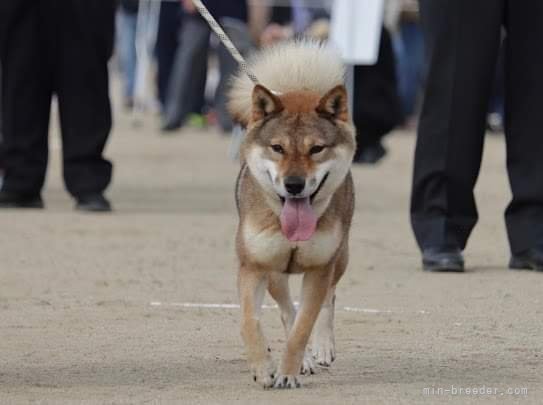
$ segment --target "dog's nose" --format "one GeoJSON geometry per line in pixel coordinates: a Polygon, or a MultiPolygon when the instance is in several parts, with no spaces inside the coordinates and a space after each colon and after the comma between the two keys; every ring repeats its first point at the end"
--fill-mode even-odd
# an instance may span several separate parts
{"type": "Polygon", "coordinates": [[[294,195],[300,194],[304,189],[305,187],[305,180],[303,177],[297,176],[287,176],[284,180],[284,184],[286,189],[289,194],[294,195]]]}

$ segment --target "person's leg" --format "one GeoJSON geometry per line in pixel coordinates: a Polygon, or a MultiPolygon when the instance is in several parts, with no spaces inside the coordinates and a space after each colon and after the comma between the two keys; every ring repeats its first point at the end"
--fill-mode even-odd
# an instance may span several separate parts
{"type": "Polygon", "coordinates": [[[400,98],[402,110],[402,120],[405,120],[407,113],[405,112],[409,110],[409,94],[408,96],[409,88],[409,56],[407,52],[407,48],[406,39],[402,32],[402,27],[401,25],[399,31],[392,35],[392,42],[396,65],[396,71],[398,94],[400,98]]]}
{"type": "Polygon", "coordinates": [[[497,63],[492,93],[489,105],[487,120],[487,126],[490,131],[497,133],[497,132],[502,133],[503,131],[505,96],[505,86],[504,47],[501,46],[497,63]]]}
{"type": "MultiPolygon", "coordinates": [[[[224,132],[228,132],[232,130],[233,124],[231,117],[226,107],[228,96],[229,84],[233,75],[238,69],[238,64],[233,58],[225,47],[221,44],[218,49],[218,53],[220,65],[220,79],[219,84],[216,90],[215,103],[219,125],[224,132]]],[[[247,25],[242,21],[229,18],[226,18],[221,21],[227,34],[236,46],[240,52],[244,55],[248,54],[252,46],[247,25]]]]}
{"type": "MultiPolygon", "coordinates": [[[[189,113],[200,114],[204,114],[206,105],[206,96],[205,92],[206,88],[208,71],[208,55],[204,57],[199,58],[200,62],[195,66],[196,70],[194,74],[195,81],[191,84],[189,92],[190,96],[189,98],[190,104],[189,113]]],[[[209,46],[208,44],[207,51],[209,55],[209,46]]]]}
{"type": "Polygon", "coordinates": [[[448,247],[464,249],[470,234],[478,218],[473,192],[480,167],[484,135],[486,113],[498,51],[503,14],[503,0],[420,0],[423,30],[425,34],[429,69],[424,103],[420,120],[416,150],[411,205],[411,221],[417,241],[421,249],[448,247]]]}
{"type": "Polygon", "coordinates": [[[420,25],[415,22],[405,22],[401,28],[402,36],[404,40],[406,57],[406,81],[404,105],[404,113],[407,118],[411,117],[416,113],[417,99],[420,90],[423,75],[422,70],[424,54],[424,48],[420,25]]]}
{"type": "Polygon", "coordinates": [[[543,93],[543,79],[541,75],[543,68],[543,50],[541,46],[543,39],[543,27],[540,23],[543,18],[543,2],[536,0],[527,0],[520,2],[508,1],[506,21],[506,120],[507,164],[513,197],[505,213],[508,234],[513,254],[538,246],[543,249],[543,137],[541,133],[543,126],[543,117],[540,98],[543,93]]]}
{"type": "Polygon", "coordinates": [[[124,102],[127,107],[131,107],[133,103],[137,60],[136,49],[136,35],[137,13],[131,13],[126,11],[121,7],[117,13],[118,45],[118,49],[122,72],[124,89],[123,90],[124,102]]]}
{"type": "Polygon", "coordinates": [[[157,77],[158,96],[163,109],[166,103],[166,95],[170,76],[178,44],[178,34],[180,30],[181,16],[181,10],[180,3],[176,2],[162,1],[160,13],[160,20],[157,34],[156,47],[156,51],[158,70],[157,77]]]}
{"type": "Polygon", "coordinates": [[[174,65],[171,74],[164,117],[163,130],[173,130],[182,125],[187,116],[193,109],[195,98],[201,97],[202,88],[201,90],[202,76],[205,78],[207,71],[207,60],[209,47],[210,29],[205,21],[199,17],[190,15],[184,18],[180,35],[180,45],[176,54],[174,65]]]}
{"type": "Polygon", "coordinates": [[[59,8],[59,49],[56,72],[58,101],[63,142],[64,178],[68,191],[79,200],[92,195],[101,195],[111,181],[112,164],[103,157],[103,152],[111,127],[111,111],[108,84],[108,61],[112,52],[114,21],[114,9],[113,2],[64,0],[59,8]]]}
{"type": "Polygon", "coordinates": [[[2,189],[3,194],[20,194],[35,197],[39,196],[45,180],[48,155],[47,135],[48,131],[51,97],[51,71],[49,51],[52,45],[49,25],[41,17],[43,3],[34,2],[11,2],[12,7],[8,8],[2,16],[3,23],[1,40],[3,44],[0,59],[2,65],[1,86],[2,97],[3,141],[5,174],[2,189]]]}
{"type": "MultiPolygon", "coordinates": [[[[0,190],[2,187],[3,172],[4,164],[4,156],[3,145],[2,124],[2,100],[1,95],[0,97],[0,190]]],[[[1,74],[1,63],[0,65],[0,96],[2,93],[1,74]]]]}
{"type": "Polygon", "coordinates": [[[381,144],[382,138],[401,122],[401,104],[398,92],[396,73],[396,68],[390,35],[383,28],[378,60],[376,64],[371,66],[355,66],[354,73],[354,93],[353,120],[357,129],[357,150],[355,156],[355,162],[366,163],[374,163],[384,156],[385,151],[381,144]]]}

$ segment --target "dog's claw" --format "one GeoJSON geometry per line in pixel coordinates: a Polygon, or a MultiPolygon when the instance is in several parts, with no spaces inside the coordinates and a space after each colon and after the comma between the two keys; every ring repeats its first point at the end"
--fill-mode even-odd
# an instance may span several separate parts
{"type": "Polygon", "coordinates": [[[312,368],[306,368],[302,366],[301,371],[300,369],[300,374],[306,376],[313,375],[315,374],[315,370],[312,368]]]}
{"type": "Polygon", "coordinates": [[[314,375],[315,373],[315,364],[312,356],[310,352],[309,351],[305,353],[300,371],[300,374],[305,375],[314,375]]]}
{"type": "Polygon", "coordinates": [[[296,376],[290,375],[280,375],[276,380],[274,386],[274,388],[281,389],[288,389],[298,388],[302,387],[296,376]]]}
{"type": "Polygon", "coordinates": [[[331,366],[336,357],[335,352],[335,345],[334,341],[332,337],[328,337],[323,339],[319,339],[313,343],[312,347],[313,357],[318,365],[326,368],[331,366]]]}
{"type": "Polygon", "coordinates": [[[253,368],[253,381],[259,384],[264,388],[270,388],[274,386],[276,370],[275,366],[271,360],[259,366],[253,368]]]}

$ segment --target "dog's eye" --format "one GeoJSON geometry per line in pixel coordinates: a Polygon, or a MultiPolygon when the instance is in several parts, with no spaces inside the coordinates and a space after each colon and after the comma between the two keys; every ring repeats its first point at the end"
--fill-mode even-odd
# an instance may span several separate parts
{"type": "Polygon", "coordinates": [[[282,146],[277,144],[273,144],[275,145],[271,145],[271,147],[273,151],[280,154],[284,154],[284,150],[282,146]]]}
{"type": "Polygon", "coordinates": [[[314,145],[310,150],[310,154],[312,155],[317,154],[321,152],[325,149],[325,146],[321,145],[314,145]]]}

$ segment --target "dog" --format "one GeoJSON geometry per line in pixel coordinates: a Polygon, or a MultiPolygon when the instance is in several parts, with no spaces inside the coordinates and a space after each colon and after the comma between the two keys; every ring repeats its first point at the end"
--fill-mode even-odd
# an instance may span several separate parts
{"type": "Polygon", "coordinates": [[[239,267],[238,284],[242,319],[241,331],[254,381],[266,388],[300,388],[299,374],[314,374],[314,359],[320,366],[330,366],[336,356],[333,328],[336,285],[345,271],[348,261],[348,237],[354,209],[354,190],[350,169],[356,147],[355,129],[349,116],[347,91],[344,86],[344,67],[338,54],[330,48],[315,42],[300,41],[281,44],[261,51],[247,65],[262,84],[253,84],[241,71],[232,82],[229,97],[229,108],[232,116],[247,129],[240,150],[241,167],[236,186],[236,200],[239,216],[236,244],[239,267]],[[278,304],[287,339],[279,370],[275,366],[259,321],[261,308],[266,289],[278,304]],[[301,304],[297,312],[291,299],[288,283],[289,274],[303,273],[301,304]],[[311,351],[306,346],[313,331],[311,351]]]}

